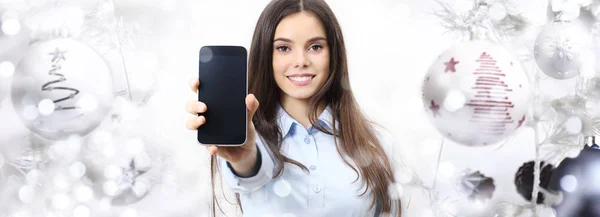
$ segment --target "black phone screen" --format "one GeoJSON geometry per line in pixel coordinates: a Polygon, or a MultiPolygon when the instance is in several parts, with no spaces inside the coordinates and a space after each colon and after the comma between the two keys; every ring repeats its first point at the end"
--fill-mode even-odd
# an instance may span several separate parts
{"type": "Polygon", "coordinates": [[[198,90],[198,100],[207,104],[207,111],[198,115],[204,115],[206,119],[206,123],[199,127],[197,131],[197,140],[202,144],[229,145],[240,145],[245,143],[247,135],[247,108],[245,102],[245,98],[247,94],[247,52],[244,47],[236,46],[205,46],[201,48],[199,58],[199,76],[200,84],[198,90]]]}

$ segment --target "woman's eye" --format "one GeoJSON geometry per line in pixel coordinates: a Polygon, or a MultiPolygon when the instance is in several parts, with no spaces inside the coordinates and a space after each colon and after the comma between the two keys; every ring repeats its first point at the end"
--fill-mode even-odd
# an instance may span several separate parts
{"type": "Polygon", "coordinates": [[[286,46],[280,46],[276,48],[277,50],[282,52],[286,52],[290,50],[290,48],[286,46]]]}
{"type": "Polygon", "coordinates": [[[317,51],[323,48],[321,45],[313,45],[309,48],[316,51],[317,51]]]}

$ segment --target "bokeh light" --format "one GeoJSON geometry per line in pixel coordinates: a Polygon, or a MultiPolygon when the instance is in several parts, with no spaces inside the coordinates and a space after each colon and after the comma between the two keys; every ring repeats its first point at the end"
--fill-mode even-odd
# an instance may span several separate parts
{"type": "Polygon", "coordinates": [[[573,192],[577,189],[578,181],[576,177],[572,175],[564,175],[560,180],[560,185],[563,190],[569,192],[573,192]]]}
{"type": "Polygon", "coordinates": [[[13,75],[15,71],[15,67],[13,63],[8,61],[4,61],[0,62],[0,77],[6,78],[11,76],[13,75]]]}
{"type": "Polygon", "coordinates": [[[443,105],[446,110],[452,112],[456,111],[464,107],[466,103],[466,98],[464,94],[458,90],[449,90],[447,94],[445,99],[444,100],[443,105]]]}
{"type": "Polygon", "coordinates": [[[75,178],[81,178],[86,173],[86,169],[85,165],[81,162],[77,161],[78,162],[74,162],[69,168],[69,171],[72,177],[73,176],[75,178]]]}
{"type": "Polygon", "coordinates": [[[449,178],[453,176],[456,170],[454,164],[453,164],[450,162],[445,161],[445,162],[440,163],[439,168],[439,175],[443,178],[449,178]]]}
{"type": "Polygon", "coordinates": [[[59,210],[63,210],[68,208],[71,204],[71,198],[67,195],[63,193],[58,193],[52,197],[52,205],[55,209],[59,210]]]}
{"type": "Polygon", "coordinates": [[[82,110],[86,112],[90,112],[95,110],[98,108],[99,104],[98,100],[93,95],[89,94],[83,94],[79,99],[77,102],[77,106],[81,108],[82,110]]]}
{"type": "Polygon", "coordinates": [[[120,216],[121,217],[137,217],[138,215],[137,211],[131,208],[128,208],[124,210],[120,216]]]}
{"type": "Polygon", "coordinates": [[[35,195],[33,194],[35,193],[33,187],[32,187],[29,185],[25,185],[20,188],[18,194],[20,201],[24,203],[31,203],[33,200],[35,195]]]}
{"type": "Polygon", "coordinates": [[[5,19],[7,20],[3,20],[1,24],[2,26],[1,28],[4,33],[5,34],[10,36],[18,34],[21,29],[21,24],[18,19],[5,19]]]}
{"type": "Polygon", "coordinates": [[[577,116],[572,116],[564,123],[565,129],[565,130],[571,134],[578,134],[581,132],[583,125],[581,118],[577,116]]]}
{"type": "Polygon", "coordinates": [[[292,189],[290,184],[287,180],[283,179],[278,179],[273,186],[273,190],[276,195],[280,197],[286,197],[290,195],[292,189]]]}
{"type": "Polygon", "coordinates": [[[74,199],[75,199],[80,202],[86,202],[93,198],[93,191],[90,187],[82,185],[77,187],[76,187],[73,192],[74,199]]]}
{"type": "Polygon", "coordinates": [[[89,217],[91,213],[90,209],[87,206],[83,205],[78,205],[73,211],[73,217],[89,217]]]}

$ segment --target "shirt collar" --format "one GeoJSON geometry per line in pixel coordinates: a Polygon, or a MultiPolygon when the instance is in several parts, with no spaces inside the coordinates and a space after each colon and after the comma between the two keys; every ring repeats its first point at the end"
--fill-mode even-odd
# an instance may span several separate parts
{"type": "MultiPolygon", "coordinates": [[[[279,127],[282,133],[282,137],[284,137],[289,133],[295,123],[299,126],[301,126],[301,124],[299,123],[294,119],[278,104],[278,113],[277,117],[279,125],[279,127]]],[[[325,110],[319,115],[318,120],[320,124],[324,124],[324,128],[327,130],[331,131],[332,129],[332,120],[331,107],[327,106],[325,110]]],[[[336,128],[338,125],[336,120],[336,122],[336,128]]]]}

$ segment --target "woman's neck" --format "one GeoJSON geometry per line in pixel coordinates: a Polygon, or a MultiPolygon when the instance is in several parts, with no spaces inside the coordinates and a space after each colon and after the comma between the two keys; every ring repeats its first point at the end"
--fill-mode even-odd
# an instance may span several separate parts
{"type": "MultiPolygon", "coordinates": [[[[282,107],[288,114],[302,125],[306,130],[311,126],[310,121],[308,117],[309,107],[309,99],[299,99],[293,98],[284,94],[283,95],[280,101],[282,107]]],[[[321,114],[326,107],[326,103],[320,103],[317,114],[321,114]]]]}

